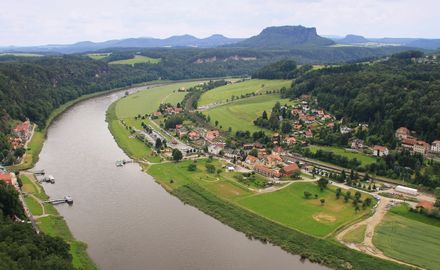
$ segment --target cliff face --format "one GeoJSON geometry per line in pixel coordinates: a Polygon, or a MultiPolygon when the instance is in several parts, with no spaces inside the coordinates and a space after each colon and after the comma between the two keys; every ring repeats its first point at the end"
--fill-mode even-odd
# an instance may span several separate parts
{"type": "Polygon", "coordinates": [[[281,26],[279,27],[270,27],[266,28],[258,35],[235,44],[235,46],[240,47],[266,48],[281,49],[291,49],[297,47],[326,46],[334,44],[334,41],[322,37],[318,35],[314,27],[310,28],[299,26],[281,26]]]}

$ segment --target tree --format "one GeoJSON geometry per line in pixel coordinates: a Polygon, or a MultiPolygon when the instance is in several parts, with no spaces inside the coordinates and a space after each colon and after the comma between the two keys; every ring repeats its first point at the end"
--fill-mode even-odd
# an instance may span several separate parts
{"type": "Polygon", "coordinates": [[[212,173],[211,174],[216,172],[216,169],[214,165],[209,163],[206,163],[205,166],[207,170],[208,173],[212,173]]]}
{"type": "Polygon", "coordinates": [[[312,195],[310,192],[306,191],[304,191],[304,197],[307,199],[309,199],[312,195]]]}
{"type": "Polygon", "coordinates": [[[220,175],[222,171],[223,170],[219,168],[219,169],[216,170],[217,175],[220,175]]]}
{"type": "Polygon", "coordinates": [[[262,115],[262,119],[264,120],[268,120],[268,116],[266,111],[263,111],[262,115]]]}
{"type": "Polygon", "coordinates": [[[321,205],[323,206],[325,204],[325,200],[326,199],[322,198],[320,200],[321,205]]]}
{"type": "Polygon", "coordinates": [[[329,183],[328,179],[324,178],[320,178],[318,181],[318,185],[321,191],[322,191],[326,188],[327,188],[328,183],[329,183]]]}
{"type": "Polygon", "coordinates": [[[255,149],[252,149],[249,153],[249,155],[256,157],[258,157],[258,150],[254,148],[255,149]]]}
{"type": "Polygon", "coordinates": [[[354,200],[357,202],[359,202],[361,197],[361,192],[357,191],[355,193],[354,200]]]}
{"type": "Polygon", "coordinates": [[[342,192],[341,188],[337,188],[336,191],[336,199],[339,199],[342,193],[342,192]]]}
{"type": "Polygon", "coordinates": [[[155,148],[157,149],[161,149],[162,145],[162,143],[161,139],[157,138],[155,144],[155,148]]]}
{"type": "Polygon", "coordinates": [[[196,171],[197,169],[197,168],[196,164],[192,163],[190,164],[189,164],[187,169],[189,170],[187,171],[196,171]]]}
{"type": "Polygon", "coordinates": [[[172,157],[174,161],[178,162],[179,161],[183,158],[183,155],[181,151],[177,149],[173,149],[172,153],[172,157]]]}
{"type": "Polygon", "coordinates": [[[215,126],[218,126],[219,123],[218,120],[215,120],[215,126]]]}
{"type": "Polygon", "coordinates": [[[292,130],[292,125],[288,122],[286,121],[282,123],[281,129],[282,133],[287,134],[291,132],[292,130]]]}

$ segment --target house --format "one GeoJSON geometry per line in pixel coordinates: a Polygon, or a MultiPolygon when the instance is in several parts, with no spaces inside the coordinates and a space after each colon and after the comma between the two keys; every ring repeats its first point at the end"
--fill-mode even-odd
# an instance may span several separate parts
{"type": "Polygon", "coordinates": [[[401,127],[396,130],[395,136],[398,140],[402,140],[407,138],[410,134],[410,130],[408,128],[404,127],[401,127]]]}
{"type": "Polygon", "coordinates": [[[290,176],[294,174],[295,172],[299,172],[300,169],[296,163],[293,163],[286,166],[285,166],[281,169],[281,173],[286,176],[290,176]]]}
{"type": "Polygon", "coordinates": [[[387,156],[389,153],[389,151],[387,147],[383,146],[375,145],[373,148],[373,155],[378,156],[378,157],[387,156]]]}
{"type": "Polygon", "coordinates": [[[418,141],[414,144],[413,149],[413,150],[415,153],[419,153],[423,155],[426,155],[430,149],[430,145],[427,143],[423,141],[418,141]]]}
{"type": "Polygon", "coordinates": [[[178,92],[186,92],[187,91],[185,87],[182,87],[178,89],[178,92]]]}
{"type": "Polygon", "coordinates": [[[196,140],[200,139],[200,134],[196,131],[192,131],[188,133],[188,136],[189,140],[193,141],[196,140]]]}
{"type": "Polygon", "coordinates": [[[281,176],[281,173],[278,171],[270,168],[262,164],[256,164],[254,168],[255,172],[256,172],[263,175],[267,177],[278,178],[281,176]]]}
{"type": "Polygon", "coordinates": [[[177,124],[175,127],[176,130],[180,129],[184,126],[181,124],[177,124]]]}
{"type": "Polygon", "coordinates": [[[417,204],[416,208],[423,208],[427,210],[432,210],[433,206],[434,208],[434,203],[433,203],[429,201],[421,201],[417,204]]]}
{"type": "Polygon", "coordinates": [[[343,134],[347,134],[352,132],[352,129],[348,127],[345,126],[340,128],[340,133],[343,134]]]}
{"type": "Polygon", "coordinates": [[[407,136],[409,137],[402,139],[402,141],[401,146],[406,149],[410,151],[413,151],[414,146],[417,142],[417,139],[407,136]]]}
{"type": "Polygon", "coordinates": [[[362,149],[364,146],[364,141],[359,139],[356,139],[352,141],[351,146],[352,149],[362,149]]]}
{"type": "Polygon", "coordinates": [[[225,148],[218,144],[212,144],[208,146],[208,152],[215,155],[219,155],[222,150],[225,148]]]}
{"type": "Polygon", "coordinates": [[[327,122],[327,127],[332,128],[333,129],[335,125],[334,124],[333,122],[329,122],[328,124],[327,122]]]}
{"type": "Polygon", "coordinates": [[[185,128],[183,127],[176,130],[176,135],[181,139],[186,135],[188,134],[188,130],[185,128]]]}
{"type": "Polygon", "coordinates": [[[253,149],[254,145],[252,144],[244,144],[243,147],[244,150],[249,150],[253,149]]]}
{"type": "Polygon", "coordinates": [[[273,153],[270,155],[265,156],[265,164],[271,167],[275,166],[281,163],[282,161],[282,159],[279,154],[275,153],[273,153]]]}
{"type": "Polygon", "coordinates": [[[11,138],[10,141],[11,146],[13,150],[14,150],[21,147],[23,145],[22,143],[22,139],[20,138],[14,137],[16,138],[11,138]]]}
{"type": "Polygon", "coordinates": [[[13,178],[11,173],[4,172],[0,172],[0,181],[2,181],[6,183],[7,184],[12,185],[13,183],[13,178]]]}
{"type": "Polygon", "coordinates": [[[16,127],[12,129],[12,134],[17,137],[22,139],[22,141],[26,141],[30,138],[32,129],[29,119],[27,121],[19,123],[16,127]]]}
{"type": "Polygon", "coordinates": [[[256,165],[254,164],[258,162],[258,158],[251,155],[248,155],[246,158],[245,163],[249,165],[253,165],[251,166],[256,165]]]}
{"type": "Polygon", "coordinates": [[[211,141],[220,136],[220,134],[218,130],[212,130],[208,131],[205,137],[206,140],[211,141]]]}
{"type": "Polygon", "coordinates": [[[285,143],[288,145],[292,145],[296,143],[296,138],[294,136],[290,135],[288,136],[286,136],[284,140],[284,144],[285,143]]]}
{"type": "Polygon", "coordinates": [[[235,171],[235,167],[231,165],[228,165],[227,168],[228,172],[234,172],[235,171]]]}
{"type": "Polygon", "coordinates": [[[158,117],[159,117],[163,114],[159,111],[157,111],[153,113],[153,116],[158,117]]]}
{"type": "Polygon", "coordinates": [[[277,144],[278,144],[278,143],[280,140],[280,134],[278,133],[274,133],[272,136],[272,143],[277,144]]]}
{"type": "Polygon", "coordinates": [[[272,152],[277,154],[279,155],[284,152],[284,149],[282,147],[279,146],[275,147],[272,151],[272,152]]]}
{"type": "Polygon", "coordinates": [[[313,136],[313,134],[311,130],[309,128],[305,133],[305,137],[308,138],[312,138],[313,136]]]}
{"type": "Polygon", "coordinates": [[[440,153],[440,140],[437,140],[433,142],[431,146],[431,152],[438,153],[440,153]]]}

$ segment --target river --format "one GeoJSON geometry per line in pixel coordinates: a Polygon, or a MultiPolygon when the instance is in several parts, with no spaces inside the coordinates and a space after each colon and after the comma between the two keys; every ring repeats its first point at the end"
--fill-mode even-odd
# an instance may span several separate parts
{"type": "Polygon", "coordinates": [[[184,204],[168,193],[148,175],[142,172],[136,163],[117,168],[114,161],[128,158],[114,141],[105,121],[105,113],[109,105],[123,95],[123,91],[81,102],[69,109],[52,123],[36,169],[44,169],[56,178],[56,185],[45,184],[45,191],[54,199],[70,195],[74,198],[74,206],[62,205],[57,206],[60,214],[64,216],[72,232],[76,238],[88,244],[88,253],[102,270],[125,269],[251,269],[327,269],[319,265],[300,261],[300,257],[289,254],[278,247],[248,239],[244,234],[236,231],[194,208],[184,204]]]}

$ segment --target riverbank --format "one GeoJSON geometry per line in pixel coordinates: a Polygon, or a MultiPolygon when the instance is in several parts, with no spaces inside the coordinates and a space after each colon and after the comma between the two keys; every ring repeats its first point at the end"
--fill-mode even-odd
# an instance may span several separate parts
{"type": "MultiPolygon", "coordinates": [[[[72,262],[75,268],[81,270],[98,269],[96,265],[87,253],[87,244],[75,239],[66,222],[53,205],[41,203],[50,197],[45,192],[43,187],[37,182],[33,174],[28,173],[22,174],[24,187],[31,188],[37,193],[33,194],[32,189],[24,192],[29,193],[25,202],[34,217],[36,217],[38,228],[44,233],[53,236],[59,237],[66,241],[70,246],[70,253],[72,256],[72,262]]],[[[44,127],[34,128],[32,137],[28,143],[25,155],[21,164],[7,167],[9,171],[21,172],[33,168],[38,161],[39,155],[43,147],[47,135],[48,129],[55,119],[71,107],[81,102],[94,98],[112,93],[139,87],[157,84],[159,81],[152,81],[141,84],[134,85],[129,87],[120,88],[84,95],[74,100],[68,102],[59,107],[51,113],[44,127]]],[[[162,81],[159,83],[168,83],[168,81],[162,81]]]]}
{"type": "MultiPolygon", "coordinates": [[[[332,236],[324,238],[315,237],[272,221],[237,205],[231,197],[252,196],[246,188],[240,187],[235,180],[228,179],[229,174],[222,172],[216,175],[210,175],[201,170],[203,164],[201,164],[198,173],[189,174],[186,169],[189,164],[181,162],[174,165],[176,169],[172,172],[161,164],[151,164],[142,168],[151,176],[167,191],[182,201],[195,207],[238,231],[245,233],[249,238],[256,239],[279,246],[290,253],[299,255],[312,261],[337,269],[411,269],[394,263],[378,259],[348,248],[335,241],[332,236]],[[176,167],[182,167],[178,171],[176,167]]],[[[120,148],[124,150],[130,157],[136,159],[130,152],[130,144],[138,140],[134,138],[129,140],[123,138],[124,134],[120,132],[115,132],[110,122],[108,126],[120,148]],[[120,143],[127,142],[127,144],[120,143]]],[[[107,114],[107,121],[119,121],[117,120],[114,112],[117,101],[111,105],[107,114]]],[[[214,165],[218,168],[222,166],[214,161],[214,165]]],[[[197,164],[204,162],[200,160],[197,164]]]]}

